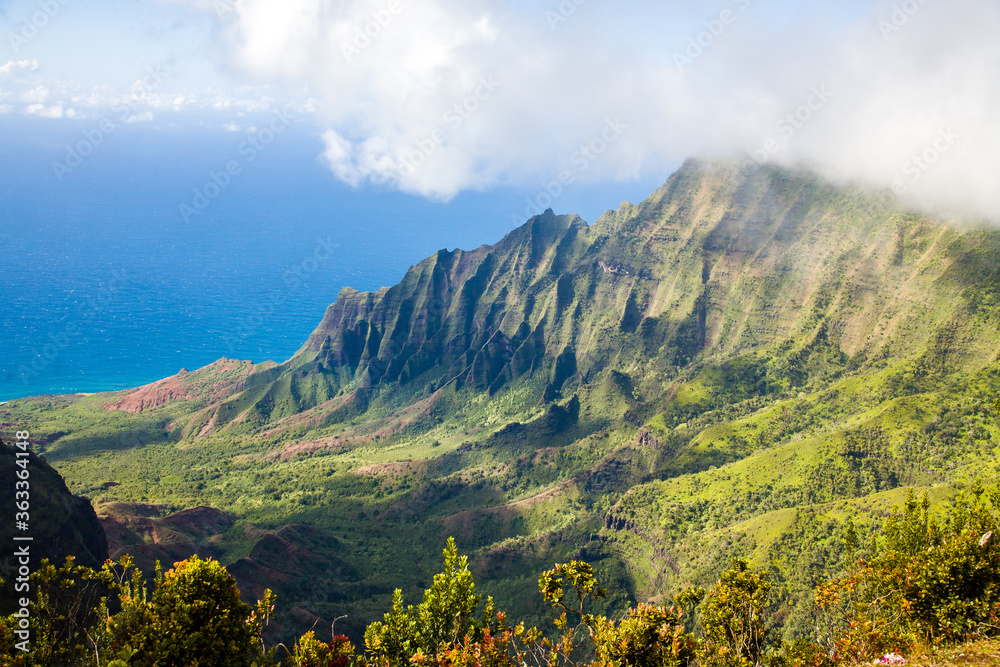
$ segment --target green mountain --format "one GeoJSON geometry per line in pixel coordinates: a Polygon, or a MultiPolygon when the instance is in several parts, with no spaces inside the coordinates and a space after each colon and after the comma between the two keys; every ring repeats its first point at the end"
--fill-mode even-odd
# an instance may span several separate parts
{"type": "Polygon", "coordinates": [[[689,161],[645,202],[609,211],[594,224],[546,211],[491,246],[438,253],[413,266],[399,284],[368,294],[345,288],[296,356],[280,365],[223,360],[133,391],[101,395],[29,398],[0,407],[1,419],[49,436],[41,448],[77,492],[93,499],[116,552],[137,551],[146,564],[194,553],[215,556],[230,568],[249,599],[268,586],[279,594],[279,632],[292,632],[348,613],[345,628],[354,635],[389,606],[392,588],[413,592],[429,583],[446,536],[454,535],[486,590],[527,620],[542,618],[535,581],[539,571],[569,557],[588,559],[620,595],[605,602],[609,610],[671,593],[683,584],[707,582],[737,554],[768,564],[794,611],[783,620],[790,635],[809,623],[804,601],[817,577],[840,562],[843,522],[852,515],[862,533],[878,524],[909,486],[925,487],[942,504],[977,476],[995,476],[1000,424],[992,403],[1000,391],[1000,233],[909,212],[889,195],[830,183],[813,174],[767,167],[740,173],[729,165],[689,161]]]}

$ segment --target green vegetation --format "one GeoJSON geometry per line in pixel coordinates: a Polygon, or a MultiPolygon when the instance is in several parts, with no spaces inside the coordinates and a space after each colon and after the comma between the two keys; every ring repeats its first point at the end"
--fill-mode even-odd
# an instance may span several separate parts
{"type": "Polygon", "coordinates": [[[154,667],[173,665],[225,666],[248,665],[256,658],[264,658],[260,639],[274,602],[269,590],[254,613],[240,601],[234,579],[215,561],[195,558],[177,563],[167,573],[158,573],[152,591],[127,555],[118,562],[108,560],[100,570],[74,564],[72,556],[59,569],[44,560],[41,568],[30,575],[35,593],[28,606],[31,634],[27,638],[16,635],[23,617],[17,614],[4,619],[0,632],[0,662],[4,667],[82,665],[117,667],[133,666],[154,667]],[[117,612],[109,611],[109,602],[117,612]]]}
{"type": "Polygon", "coordinates": [[[392,608],[384,617],[384,622],[373,622],[365,632],[365,642],[372,662],[386,665],[405,664],[418,654],[434,654],[441,645],[462,638],[477,642],[482,641],[484,634],[489,633],[494,614],[492,599],[488,599],[482,610],[482,622],[476,622],[474,615],[483,597],[476,594],[465,556],[459,557],[454,540],[449,539],[445,552],[445,570],[434,577],[432,587],[425,591],[422,604],[404,608],[402,591],[397,589],[394,594],[392,608]]]}
{"type": "MultiPolygon", "coordinates": [[[[467,561],[450,538],[444,552],[444,570],[435,576],[420,605],[404,607],[402,590],[395,590],[391,610],[365,630],[365,650],[359,654],[343,634],[324,644],[311,630],[285,651],[280,664],[298,667],[389,667],[408,664],[444,667],[481,665],[508,666],[674,667],[691,666],[747,667],[854,664],[924,654],[938,646],[1000,636],[1000,549],[993,537],[1000,511],[1000,486],[987,493],[978,482],[941,524],[931,515],[929,499],[918,502],[910,489],[901,512],[891,514],[873,543],[871,558],[856,557],[861,544],[853,528],[846,533],[846,570],[816,586],[815,601],[821,620],[809,641],[781,642],[773,633],[775,617],[789,601],[775,597],[772,576],[765,570],[753,571],[745,561],[736,558],[709,591],[690,586],[675,596],[675,605],[638,604],[617,620],[591,612],[595,601],[607,597],[589,562],[574,560],[541,573],[537,583],[543,601],[560,613],[554,620],[555,636],[523,623],[510,626],[507,615],[477,593],[467,561]]],[[[65,665],[130,667],[189,664],[246,667],[279,663],[278,647],[267,650],[262,636],[276,604],[268,589],[254,612],[240,601],[234,580],[217,562],[194,557],[155,579],[151,592],[127,555],[119,563],[109,560],[100,571],[75,565],[71,556],[60,570],[46,563],[31,577],[37,592],[29,608],[37,630],[30,651],[18,651],[16,632],[20,619],[16,614],[0,622],[0,666],[65,665]]]]}
{"type": "MultiPolygon", "coordinates": [[[[0,431],[30,429],[33,447],[101,517],[113,558],[128,553],[148,576],[157,562],[181,562],[196,553],[226,566],[250,602],[271,588],[281,600],[264,640],[292,646],[311,628],[320,644],[332,622],[358,646],[372,622],[411,625],[422,613],[401,603],[432,587],[442,544],[452,535],[477,583],[475,595],[493,598],[527,630],[552,627],[535,591],[535,574],[556,563],[587,562],[608,593],[582,613],[614,620],[582,631],[601,659],[615,663],[655,645],[634,664],[687,657],[686,635],[710,630],[664,604],[691,587],[711,588],[739,560],[747,567],[731,586],[766,597],[767,625],[746,644],[729,644],[756,613],[759,600],[728,620],[714,640],[734,659],[757,660],[761,649],[832,642],[815,631],[853,599],[845,592],[834,607],[815,606],[816,586],[848,574],[855,559],[883,563],[871,541],[912,487],[940,528],[977,478],[996,481],[1000,425],[1000,233],[913,214],[886,196],[829,184],[810,174],[762,167],[736,186],[724,166],[690,162],[644,203],[623,205],[589,226],[575,216],[540,215],[492,246],[438,253],[413,266],[399,284],[368,294],[345,289],[300,352],[280,365],[226,360],[131,392],[23,399],[0,406],[0,431]],[[671,648],[652,641],[666,627],[671,648]]],[[[461,626],[484,656],[495,655],[518,625],[482,618],[483,601],[461,626]]],[[[954,641],[947,609],[913,620],[899,638],[954,641]]],[[[343,655],[305,642],[299,646],[302,662],[343,655]]],[[[430,659],[430,643],[404,649],[410,655],[430,659]]]]}

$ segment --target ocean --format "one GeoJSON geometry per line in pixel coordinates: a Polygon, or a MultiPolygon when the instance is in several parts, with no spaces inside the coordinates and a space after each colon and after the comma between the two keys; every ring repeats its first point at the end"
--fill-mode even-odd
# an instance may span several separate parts
{"type": "MultiPolygon", "coordinates": [[[[5,116],[0,123],[0,401],[41,394],[107,391],[133,387],[225,358],[284,361],[300,347],[344,285],[367,291],[396,283],[409,267],[441,248],[472,248],[501,239],[540,191],[538,182],[462,194],[445,204],[375,186],[352,188],[335,180],[317,158],[322,149],[316,126],[295,122],[250,160],[241,148],[247,134],[185,124],[129,124],[108,135],[77,160],[66,149],[80,144],[95,123],[5,116]],[[239,173],[221,175],[235,161],[239,173]]],[[[551,204],[557,213],[579,213],[590,222],[623,200],[641,201],[669,175],[661,174],[640,181],[571,187],[551,204]]]]}

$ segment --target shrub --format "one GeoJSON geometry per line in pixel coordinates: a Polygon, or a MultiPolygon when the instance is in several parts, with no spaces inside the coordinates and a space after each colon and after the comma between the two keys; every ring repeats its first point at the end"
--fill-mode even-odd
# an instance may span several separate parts
{"type": "Polygon", "coordinates": [[[629,611],[628,615],[617,624],[602,617],[596,618],[594,626],[594,643],[597,656],[604,665],[639,667],[679,667],[690,664],[696,656],[696,642],[694,636],[686,632],[682,620],[683,613],[674,607],[669,608],[648,604],[640,604],[629,611]]]}
{"type": "MultiPolygon", "coordinates": [[[[569,561],[541,574],[539,580],[539,587],[546,602],[564,611],[555,624],[565,632],[560,642],[550,647],[548,663],[553,664],[560,660],[568,662],[576,647],[573,638],[574,632],[568,630],[567,612],[577,616],[588,629],[599,664],[611,667],[679,667],[690,664],[695,658],[697,642],[692,634],[686,632],[682,619],[684,613],[676,607],[669,608],[648,604],[641,604],[629,610],[625,617],[617,623],[602,616],[593,616],[586,611],[586,601],[604,597],[607,592],[599,586],[590,564],[582,561],[569,561]],[[575,594],[567,598],[567,584],[575,594]]],[[[679,602],[688,592],[677,597],[679,602]]]]}
{"type": "Polygon", "coordinates": [[[749,667],[762,664],[767,641],[770,633],[764,622],[764,613],[767,607],[772,584],[764,572],[750,572],[747,562],[733,558],[731,568],[723,574],[713,589],[709,592],[701,606],[701,624],[706,638],[700,652],[703,663],[724,667],[749,667]]]}
{"type": "Polygon", "coordinates": [[[134,623],[133,646],[138,652],[133,664],[145,667],[170,667],[183,664],[195,667],[227,667],[250,664],[256,653],[258,633],[250,607],[242,602],[234,579],[216,560],[193,558],[179,562],[159,579],[149,602],[145,607],[145,617],[134,623]]]}
{"type": "Polygon", "coordinates": [[[843,577],[827,582],[816,589],[816,598],[820,606],[834,613],[839,622],[838,653],[860,659],[869,659],[892,652],[905,653],[920,645],[930,645],[995,634],[1000,609],[1000,550],[993,536],[999,528],[995,513],[1000,505],[1000,492],[995,491],[987,498],[981,484],[976,482],[970,496],[959,499],[943,527],[930,516],[928,497],[918,503],[911,489],[900,513],[893,513],[884,526],[884,540],[870,561],[858,560],[843,577]]]}
{"type": "Polygon", "coordinates": [[[381,622],[373,622],[365,631],[366,648],[372,663],[389,665],[404,664],[419,652],[425,655],[435,655],[441,647],[458,643],[467,637],[473,642],[481,641],[493,615],[493,600],[488,598],[483,608],[481,621],[476,621],[475,614],[483,598],[477,594],[468,565],[468,557],[458,555],[457,547],[453,538],[449,538],[444,552],[445,572],[435,575],[431,588],[425,590],[422,602],[416,606],[403,606],[402,591],[398,589],[394,592],[392,607],[381,622]]]}
{"type": "Polygon", "coordinates": [[[290,667],[348,667],[355,662],[355,648],[345,635],[336,635],[331,643],[327,644],[316,639],[314,633],[310,631],[301,637],[294,648],[289,663],[290,667]]]}
{"type": "Polygon", "coordinates": [[[103,607],[102,598],[107,595],[107,588],[103,585],[97,572],[88,567],[76,565],[73,557],[67,557],[63,565],[57,567],[44,558],[37,570],[29,576],[34,595],[29,604],[31,630],[30,653],[22,653],[14,646],[18,639],[14,634],[19,620],[13,615],[0,625],[0,649],[3,654],[0,665],[42,665],[55,667],[77,664],[88,656],[90,645],[89,634],[100,618],[103,607]]]}
{"type": "MultiPolygon", "coordinates": [[[[492,633],[490,628],[485,628],[482,638],[478,641],[473,641],[467,637],[449,647],[445,647],[435,655],[428,656],[419,652],[412,658],[411,663],[415,667],[517,667],[527,664],[525,660],[527,653],[516,646],[516,633],[505,629],[496,634],[492,633]]],[[[519,626],[518,633],[523,632],[523,627],[519,626]]]]}

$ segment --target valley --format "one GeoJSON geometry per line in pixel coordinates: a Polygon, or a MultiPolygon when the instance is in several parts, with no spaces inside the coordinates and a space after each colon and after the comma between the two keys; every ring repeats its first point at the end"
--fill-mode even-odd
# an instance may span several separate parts
{"type": "Polygon", "coordinates": [[[503,601],[511,615],[542,627],[549,615],[537,595],[537,573],[572,558],[590,562],[611,593],[597,610],[612,615],[637,602],[668,600],[685,585],[712,583],[737,555],[771,571],[782,600],[781,632],[793,639],[812,627],[812,587],[842,566],[848,518],[866,541],[913,487],[944,509],[977,478],[996,479],[1000,428],[1000,233],[991,228],[943,220],[904,209],[890,194],[830,183],[809,172],[766,167],[743,173],[731,165],[690,160],[646,201],[610,210],[590,226],[577,216],[543,213],[489,247],[439,252],[413,265],[399,284],[366,294],[346,287],[300,350],[284,363],[225,360],[138,389],[105,394],[34,397],[0,405],[0,422],[31,431],[36,450],[64,477],[70,491],[92,501],[112,555],[130,552],[144,569],[197,554],[216,557],[234,576],[248,601],[273,588],[281,609],[272,629],[276,638],[328,632],[332,620],[354,640],[389,607],[395,587],[411,598],[430,583],[447,537],[454,536],[483,592],[503,601]]]}

